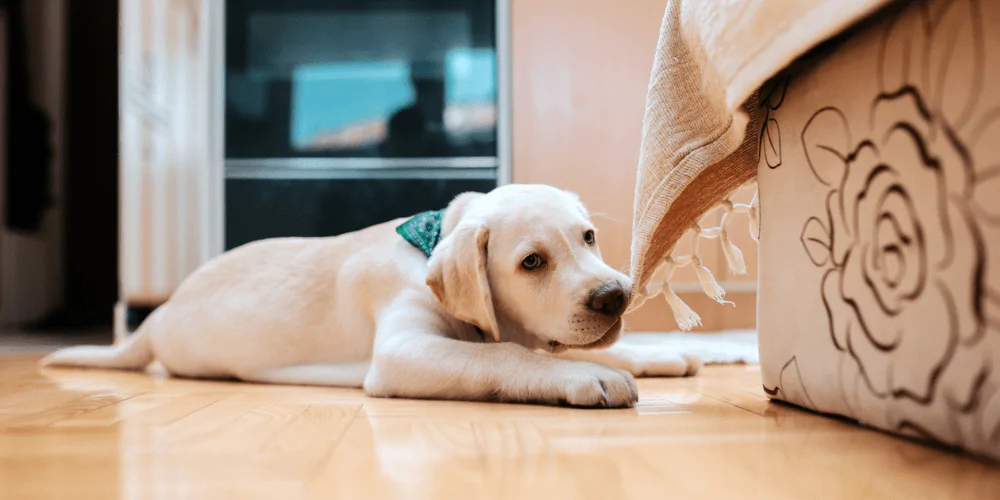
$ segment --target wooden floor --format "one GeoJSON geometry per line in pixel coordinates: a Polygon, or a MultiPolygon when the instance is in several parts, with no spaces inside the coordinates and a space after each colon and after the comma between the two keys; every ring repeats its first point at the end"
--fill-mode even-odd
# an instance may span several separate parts
{"type": "Polygon", "coordinates": [[[506,498],[608,498],[901,498],[1000,499],[1000,470],[970,459],[766,401],[761,391],[758,371],[752,367],[715,367],[692,379],[640,381],[641,401],[635,410],[593,410],[473,403],[366,399],[359,391],[160,379],[133,373],[35,369],[36,356],[0,356],[0,498],[7,499],[193,499],[506,498]]]}

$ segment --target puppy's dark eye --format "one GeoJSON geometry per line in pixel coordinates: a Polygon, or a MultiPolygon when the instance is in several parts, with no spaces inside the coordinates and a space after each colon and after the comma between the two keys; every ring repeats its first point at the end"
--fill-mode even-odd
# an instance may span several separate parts
{"type": "Polygon", "coordinates": [[[596,236],[593,230],[589,230],[584,233],[584,240],[587,245],[594,245],[596,242],[596,236]]]}
{"type": "Polygon", "coordinates": [[[537,269],[543,265],[544,263],[543,259],[537,254],[530,254],[522,260],[521,265],[523,269],[530,271],[537,269]]]}

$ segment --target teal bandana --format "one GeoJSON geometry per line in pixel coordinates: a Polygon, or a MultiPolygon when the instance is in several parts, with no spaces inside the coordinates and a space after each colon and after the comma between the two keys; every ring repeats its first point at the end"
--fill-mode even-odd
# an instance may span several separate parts
{"type": "Polygon", "coordinates": [[[415,247],[420,249],[428,258],[440,240],[441,226],[444,210],[431,211],[423,212],[414,216],[396,228],[396,232],[402,236],[405,240],[415,247]]]}

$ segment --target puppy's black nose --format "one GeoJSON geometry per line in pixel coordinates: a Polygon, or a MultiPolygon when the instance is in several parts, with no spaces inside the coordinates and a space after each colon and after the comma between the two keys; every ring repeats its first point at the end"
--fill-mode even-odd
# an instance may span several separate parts
{"type": "Polygon", "coordinates": [[[597,287],[591,294],[587,306],[596,312],[610,316],[620,316],[624,313],[628,300],[628,295],[617,281],[608,281],[597,287]]]}

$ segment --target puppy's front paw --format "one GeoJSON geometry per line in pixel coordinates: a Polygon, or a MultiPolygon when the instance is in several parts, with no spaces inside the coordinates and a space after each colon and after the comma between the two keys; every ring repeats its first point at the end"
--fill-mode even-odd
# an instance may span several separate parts
{"type": "Polygon", "coordinates": [[[600,364],[584,362],[573,363],[558,380],[562,400],[571,406],[588,407],[621,408],[633,407],[638,400],[638,387],[632,375],[626,371],[614,369],[600,364]]]}

